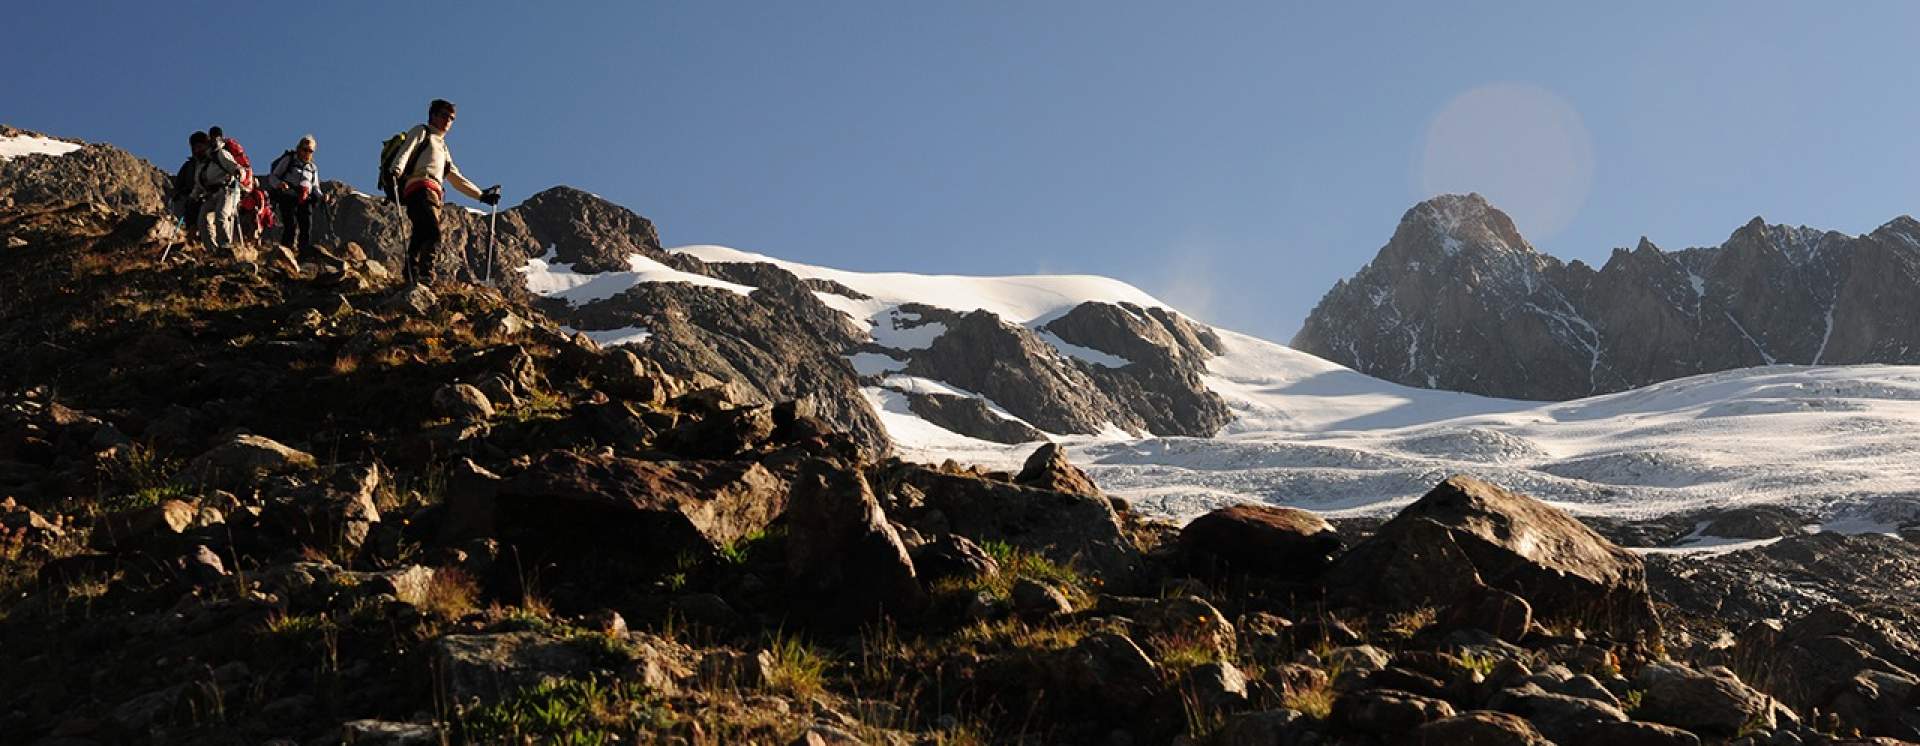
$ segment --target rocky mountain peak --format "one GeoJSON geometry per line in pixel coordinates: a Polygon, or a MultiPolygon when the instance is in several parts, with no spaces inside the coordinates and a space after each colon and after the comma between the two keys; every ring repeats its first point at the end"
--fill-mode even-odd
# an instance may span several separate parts
{"type": "Polygon", "coordinates": [[[1405,213],[1388,248],[1401,247],[1406,259],[1447,258],[1468,254],[1495,252],[1502,253],[1534,253],[1533,247],[1522,237],[1509,216],[1493,206],[1478,193],[1463,194],[1442,194],[1419,203],[1405,213]]]}
{"type": "Polygon", "coordinates": [[[617,271],[627,269],[627,256],[637,253],[663,262],[668,256],[661,246],[657,231],[650,220],[591,193],[565,186],[556,186],[535,194],[516,208],[533,234],[546,240],[559,262],[573,265],[580,271],[617,271]]]}

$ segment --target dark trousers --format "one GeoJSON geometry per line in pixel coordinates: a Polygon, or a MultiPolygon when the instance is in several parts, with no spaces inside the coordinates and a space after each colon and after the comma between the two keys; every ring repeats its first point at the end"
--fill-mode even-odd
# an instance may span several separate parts
{"type": "Polygon", "coordinates": [[[300,202],[295,195],[273,192],[274,203],[278,218],[283,222],[283,228],[280,245],[284,247],[295,248],[303,254],[313,248],[312,225],[313,201],[300,202]]]}
{"type": "Polygon", "coordinates": [[[442,236],[440,221],[441,194],[429,188],[421,188],[403,198],[411,229],[405,273],[408,282],[431,283],[435,280],[434,266],[442,236]]]}

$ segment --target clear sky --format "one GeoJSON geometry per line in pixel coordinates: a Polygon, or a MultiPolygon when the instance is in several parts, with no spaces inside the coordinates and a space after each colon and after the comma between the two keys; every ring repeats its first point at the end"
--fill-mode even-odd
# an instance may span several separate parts
{"type": "Polygon", "coordinates": [[[1326,289],[1370,260],[1408,206],[1436,191],[1478,190],[1509,211],[1540,250],[1595,263],[1644,234],[1666,249],[1718,243],[1751,216],[1859,233],[1915,209],[1920,87],[1912,35],[1920,4],[1901,2],[1332,3],[936,2],[300,3],[105,3],[74,0],[10,5],[0,28],[0,123],[123,146],[171,170],[184,157],[187,132],[220,123],[264,163],[308,131],[318,135],[321,172],[371,191],[379,141],[423,118],[426,101],[443,96],[461,105],[451,142],[461,168],[482,184],[504,183],[509,203],[557,183],[593,191],[655,220],[667,245],[713,243],[846,269],[987,274],[1096,273],[1125,279],[1208,321],[1285,342],[1326,289]]]}

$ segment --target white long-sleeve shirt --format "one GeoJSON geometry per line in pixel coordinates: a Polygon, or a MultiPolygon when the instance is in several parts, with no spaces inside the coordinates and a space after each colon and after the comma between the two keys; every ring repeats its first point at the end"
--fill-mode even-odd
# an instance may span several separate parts
{"type": "Polygon", "coordinates": [[[413,163],[413,168],[400,175],[394,182],[401,185],[402,193],[417,180],[432,180],[436,185],[450,183],[461,192],[476,200],[481,198],[482,190],[461,173],[453,161],[443,134],[422,123],[409,130],[396,161],[404,171],[416,149],[424,148],[413,163]]]}

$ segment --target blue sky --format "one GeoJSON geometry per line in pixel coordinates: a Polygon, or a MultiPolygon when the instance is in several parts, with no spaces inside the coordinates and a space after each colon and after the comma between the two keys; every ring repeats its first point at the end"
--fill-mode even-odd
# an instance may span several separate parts
{"type": "Polygon", "coordinates": [[[0,123],[116,144],[171,169],[184,156],[186,132],[219,123],[266,159],[313,131],[323,174],[369,189],[379,141],[420,119],[429,98],[449,97],[462,107],[451,141],[463,170],[483,184],[504,183],[509,202],[563,182],[597,193],[655,220],[666,244],[713,243],[847,269],[989,274],[1090,273],[1121,277],[1211,322],[1285,342],[1325,290],[1369,261],[1407,208],[1434,189],[1477,189],[1508,209],[1540,250],[1596,264],[1644,234],[1665,248],[1718,243],[1751,216],[1859,233],[1915,208],[1920,93],[1910,40],[1920,6],[1908,3],[1611,3],[1583,9],[1560,3],[1004,2],[952,3],[101,3],[79,1],[10,7],[0,63],[0,123]]]}

